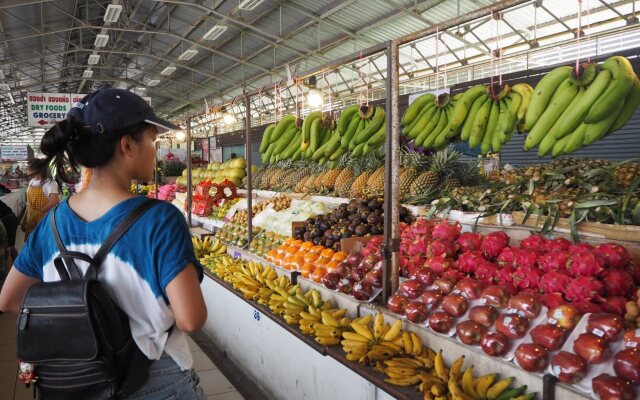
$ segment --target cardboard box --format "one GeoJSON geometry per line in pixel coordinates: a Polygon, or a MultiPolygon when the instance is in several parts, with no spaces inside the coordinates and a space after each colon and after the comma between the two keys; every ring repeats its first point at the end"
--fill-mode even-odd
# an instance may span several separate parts
{"type": "Polygon", "coordinates": [[[364,247],[371,239],[376,238],[383,238],[382,234],[377,236],[357,237],[344,238],[340,240],[341,250],[350,253],[358,245],[364,247]]]}

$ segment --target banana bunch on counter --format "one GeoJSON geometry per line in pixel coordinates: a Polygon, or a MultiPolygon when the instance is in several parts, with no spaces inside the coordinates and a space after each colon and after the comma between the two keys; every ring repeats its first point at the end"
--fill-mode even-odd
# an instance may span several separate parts
{"type": "Polygon", "coordinates": [[[211,236],[205,236],[204,239],[197,237],[192,237],[192,242],[196,256],[199,260],[200,259],[207,255],[212,254],[225,254],[227,250],[227,246],[220,241],[217,237],[214,241],[211,236]]]}

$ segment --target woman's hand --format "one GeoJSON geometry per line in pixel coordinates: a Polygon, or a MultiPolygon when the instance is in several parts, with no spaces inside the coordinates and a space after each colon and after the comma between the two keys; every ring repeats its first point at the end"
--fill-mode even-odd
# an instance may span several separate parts
{"type": "Polygon", "coordinates": [[[186,333],[194,333],[201,329],[207,318],[207,309],[204,301],[196,268],[191,263],[185,268],[173,280],[168,283],[165,289],[175,318],[177,327],[182,331],[186,333]]]}

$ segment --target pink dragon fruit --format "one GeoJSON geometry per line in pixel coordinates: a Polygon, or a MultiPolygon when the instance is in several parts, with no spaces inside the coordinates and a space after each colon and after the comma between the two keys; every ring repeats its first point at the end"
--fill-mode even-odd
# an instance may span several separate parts
{"type": "Polygon", "coordinates": [[[634,262],[632,261],[632,262],[628,263],[625,269],[633,277],[633,281],[636,286],[640,286],[640,266],[634,262]]]}
{"type": "Polygon", "coordinates": [[[485,285],[490,285],[494,283],[498,274],[499,268],[497,264],[486,261],[483,260],[477,267],[475,271],[475,276],[479,281],[485,285]]]}
{"type": "Polygon", "coordinates": [[[457,245],[458,245],[461,252],[466,252],[472,250],[479,250],[483,239],[481,235],[476,233],[467,232],[460,234],[456,240],[457,245]]]}
{"type": "Polygon", "coordinates": [[[486,236],[482,242],[481,249],[486,257],[491,260],[496,259],[503,249],[507,247],[509,243],[508,236],[503,232],[493,232],[486,236]]]}
{"type": "Polygon", "coordinates": [[[441,275],[441,277],[451,279],[457,282],[458,281],[462,279],[466,276],[466,274],[459,270],[452,268],[451,268],[447,270],[441,275]]]}
{"type": "Polygon", "coordinates": [[[604,259],[606,267],[617,268],[624,268],[628,264],[631,259],[631,256],[626,248],[618,244],[614,243],[606,243],[598,246],[596,249],[597,254],[604,259]]]}
{"type": "Polygon", "coordinates": [[[552,293],[548,293],[540,297],[543,303],[549,310],[553,309],[557,307],[568,303],[560,292],[554,292],[552,293]]]}
{"type": "Polygon", "coordinates": [[[448,258],[444,255],[440,255],[440,256],[429,258],[426,263],[425,266],[431,269],[435,274],[440,275],[442,274],[447,270],[454,268],[454,261],[450,258],[448,258]]]}
{"type": "Polygon", "coordinates": [[[539,267],[545,272],[554,271],[558,270],[565,271],[567,262],[569,258],[569,253],[557,251],[544,254],[539,258],[538,263],[539,267]]]}
{"type": "Polygon", "coordinates": [[[567,252],[574,253],[589,252],[593,252],[595,249],[592,245],[585,243],[579,243],[575,244],[571,244],[567,252]]]}
{"type": "Polygon", "coordinates": [[[563,292],[568,285],[571,281],[571,278],[567,275],[563,273],[552,270],[545,273],[541,278],[539,284],[540,291],[547,294],[555,292],[563,292]]]}
{"type": "Polygon", "coordinates": [[[567,269],[570,275],[574,277],[586,277],[599,276],[604,270],[604,260],[594,253],[583,251],[585,252],[574,253],[570,255],[567,265],[567,269]]]}
{"type": "Polygon", "coordinates": [[[407,237],[414,238],[423,237],[429,240],[431,239],[431,234],[434,225],[431,221],[424,219],[418,219],[404,232],[407,237]]]}
{"type": "Polygon", "coordinates": [[[572,302],[578,302],[586,300],[600,300],[604,289],[603,284],[595,278],[587,276],[581,276],[573,279],[567,286],[565,292],[565,297],[572,302]]]}
{"type": "Polygon", "coordinates": [[[571,245],[571,242],[564,238],[560,237],[554,239],[548,240],[545,244],[545,251],[548,252],[562,251],[563,252],[568,251],[571,245]]]}
{"type": "Polygon", "coordinates": [[[514,267],[516,262],[516,253],[517,249],[510,247],[505,247],[500,253],[497,258],[498,264],[502,267],[514,267]]]}
{"type": "Polygon", "coordinates": [[[445,240],[439,239],[431,242],[427,247],[427,257],[434,257],[438,256],[443,255],[450,257],[454,256],[456,252],[456,248],[453,242],[445,240]]]}
{"type": "Polygon", "coordinates": [[[627,272],[623,270],[617,270],[609,270],[604,273],[601,279],[603,282],[608,296],[621,296],[628,297],[633,294],[635,287],[633,283],[633,277],[627,272]]]}
{"type": "Polygon", "coordinates": [[[588,300],[583,300],[581,301],[574,302],[571,304],[583,314],[592,313],[598,313],[602,311],[601,307],[600,305],[588,300]]]}
{"type": "Polygon", "coordinates": [[[540,270],[536,267],[523,266],[517,268],[513,274],[513,281],[517,289],[523,290],[528,288],[533,289],[537,289],[539,285],[540,278],[542,274],[540,270]]]}
{"type": "Polygon", "coordinates": [[[428,243],[428,239],[424,237],[418,237],[413,240],[407,249],[407,254],[412,257],[418,255],[422,255],[426,254],[428,243]]]}
{"type": "Polygon", "coordinates": [[[461,226],[457,221],[453,224],[449,223],[448,218],[439,223],[433,228],[432,233],[433,238],[445,240],[450,241],[455,241],[459,234],[461,230],[461,226]]]}
{"type": "Polygon", "coordinates": [[[497,277],[497,281],[501,284],[512,283],[514,282],[513,278],[513,274],[515,271],[515,267],[511,266],[506,266],[504,267],[498,271],[497,277]]]}
{"type": "Polygon", "coordinates": [[[520,242],[520,248],[530,250],[534,252],[541,253],[545,252],[545,249],[547,240],[540,235],[531,235],[520,242]]]}
{"type": "Polygon", "coordinates": [[[515,265],[517,268],[524,267],[531,268],[536,267],[537,262],[540,255],[534,251],[527,250],[517,249],[515,253],[515,265]]]}
{"type": "Polygon", "coordinates": [[[622,316],[626,315],[626,308],[627,298],[620,296],[615,296],[611,297],[608,297],[604,303],[599,304],[602,311],[605,312],[615,314],[622,316]]]}
{"type": "Polygon", "coordinates": [[[465,273],[470,274],[474,273],[478,265],[485,261],[482,253],[478,250],[471,250],[461,254],[457,261],[457,268],[461,271],[465,273]]]}

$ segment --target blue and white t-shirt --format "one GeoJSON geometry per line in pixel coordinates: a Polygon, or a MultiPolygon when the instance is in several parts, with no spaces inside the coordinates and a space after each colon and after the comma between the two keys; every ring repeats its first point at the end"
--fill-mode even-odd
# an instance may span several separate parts
{"type": "MultiPolygon", "coordinates": [[[[183,216],[177,208],[167,202],[155,205],[145,212],[115,244],[99,270],[98,279],[105,283],[114,301],[129,317],[132,334],[141,351],[150,359],[159,359],[164,351],[173,358],[182,369],[192,368],[193,361],[184,333],[175,328],[169,338],[167,331],[175,322],[165,291],[166,286],[191,262],[195,265],[202,281],[202,268],[195,256],[187,224],[183,216]]],[[[62,241],[68,250],[80,252],[93,256],[115,227],[136,207],[147,200],[143,197],[135,197],[119,203],[98,219],[87,223],[73,212],[66,201],[61,203],[56,212],[57,227],[62,241]]],[[[46,215],[40,222],[13,265],[23,274],[45,281],[57,281],[61,279],[52,261],[59,254],[52,231],[50,215],[46,215]]],[[[76,260],[76,264],[83,274],[89,264],[76,260]]]]}

